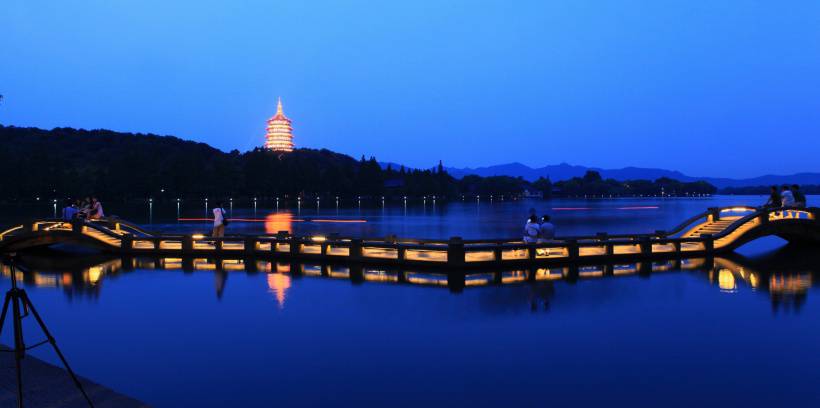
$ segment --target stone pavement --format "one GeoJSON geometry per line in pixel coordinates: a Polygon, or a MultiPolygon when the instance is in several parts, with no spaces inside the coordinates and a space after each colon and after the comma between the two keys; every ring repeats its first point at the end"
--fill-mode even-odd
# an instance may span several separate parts
{"type": "MultiPolygon", "coordinates": [[[[87,407],[88,405],[68,374],[63,368],[52,365],[27,354],[23,361],[24,407],[28,408],[51,407],[87,407]]],[[[140,407],[149,407],[145,403],[118,393],[105,387],[80,377],[81,382],[96,407],[102,408],[113,407],[133,408],[140,407]]],[[[0,351],[0,407],[16,407],[16,377],[14,357],[13,353],[0,351]]],[[[6,346],[0,345],[0,350],[9,350],[6,346]]],[[[40,347],[51,347],[47,344],[40,347]]]]}

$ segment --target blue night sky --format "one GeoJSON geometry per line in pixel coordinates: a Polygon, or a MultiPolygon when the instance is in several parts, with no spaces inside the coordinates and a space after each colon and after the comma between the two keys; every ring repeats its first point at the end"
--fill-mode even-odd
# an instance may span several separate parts
{"type": "Polygon", "coordinates": [[[692,175],[737,177],[820,170],[820,1],[585,1],[581,0],[503,1],[56,1],[4,0],[0,6],[0,91],[6,98],[0,108],[0,124],[49,128],[63,126],[164,134],[205,142],[224,150],[248,150],[263,143],[265,120],[275,112],[277,95],[283,98],[286,114],[293,120],[297,145],[425,167],[442,159],[449,166],[479,166],[518,161],[535,167],[563,162],[602,167],[644,166],[676,169],[692,175]]]}

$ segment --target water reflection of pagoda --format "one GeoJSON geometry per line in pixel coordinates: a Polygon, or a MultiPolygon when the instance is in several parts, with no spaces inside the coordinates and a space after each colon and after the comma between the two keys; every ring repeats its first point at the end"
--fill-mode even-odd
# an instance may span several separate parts
{"type": "Polygon", "coordinates": [[[282,106],[281,97],[278,101],[276,114],[267,121],[267,126],[265,140],[265,148],[272,151],[279,152],[292,152],[294,148],[291,120],[284,115],[282,106]]]}

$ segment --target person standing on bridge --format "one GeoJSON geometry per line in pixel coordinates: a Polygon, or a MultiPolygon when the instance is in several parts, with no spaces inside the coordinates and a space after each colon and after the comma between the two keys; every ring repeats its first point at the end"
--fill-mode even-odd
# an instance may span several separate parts
{"type": "Polygon", "coordinates": [[[227,224],[227,220],[225,218],[225,211],[221,202],[213,209],[214,219],[212,237],[223,237],[224,235],[225,228],[227,224]]]}
{"type": "Polygon", "coordinates": [[[793,194],[788,185],[783,185],[781,193],[781,203],[782,207],[795,207],[795,198],[793,194]]]}

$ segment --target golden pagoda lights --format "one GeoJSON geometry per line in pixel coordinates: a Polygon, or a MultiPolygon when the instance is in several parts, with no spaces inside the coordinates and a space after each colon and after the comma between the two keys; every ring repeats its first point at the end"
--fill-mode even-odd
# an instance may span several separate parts
{"type": "Polygon", "coordinates": [[[279,97],[276,114],[267,121],[267,130],[265,138],[265,148],[272,151],[281,152],[292,152],[294,148],[291,120],[284,115],[282,105],[281,99],[279,97]]]}

